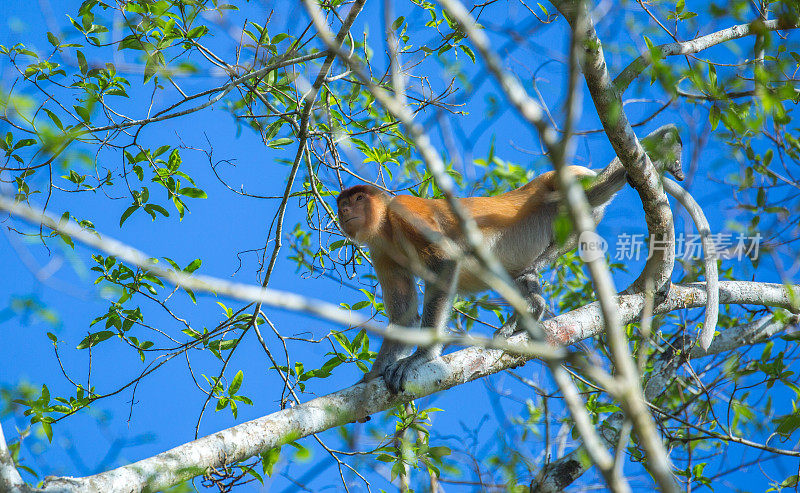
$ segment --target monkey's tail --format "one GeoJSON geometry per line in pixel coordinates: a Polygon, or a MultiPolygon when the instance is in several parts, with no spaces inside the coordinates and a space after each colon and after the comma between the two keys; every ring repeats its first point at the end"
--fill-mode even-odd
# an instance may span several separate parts
{"type": "Polygon", "coordinates": [[[587,198],[590,206],[595,207],[601,206],[611,201],[615,194],[620,191],[625,184],[627,175],[626,171],[619,160],[615,159],[611,165],[597,175],[597,177],[590,187],[586,191],[587,198]]]}
{"type": "MultiPolygon", "coordinates": [[[[684,179],[681,157],[682,145],[677,127],[671,123],[659,128],[640,141],[657,170],[670,172],[679,182],[684,179]]],[[[627,175],[623,166],[619,159],[615,158],[610,165],[600,172],[594,182],[586,192],[589,203],[593,207],[598,207],[610,201],[613,197],[624,185],[627,179],[627,175]]]]}

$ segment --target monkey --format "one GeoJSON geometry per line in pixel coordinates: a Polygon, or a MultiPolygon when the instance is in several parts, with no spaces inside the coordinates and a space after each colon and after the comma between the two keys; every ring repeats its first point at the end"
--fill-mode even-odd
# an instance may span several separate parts
{"type": "MultiPolygon", "coordinates": [[[[342,230],[349,239],[369,248],[373,266],[383,293],[384,306],[391,325],[422,328],[442,333],[445,329],[455,293],[476,293],[490,289],[470,267],[475,260],[467,256],[448,253],[436,239],[437,235],[465,250],[467,246],[457,220],[446,201],[405,195],[392,196],[372,185],[356,185],[341,192],[337,197],[338,219],[342,230]],[[421,319],[418,312],[416,277],[422,278],[425,286],[421,319]]],[[[548,171],[518,188],[496,196],[459,198],[460,206],[473,217],[490,252],[494,254],[522,292],[527,294],[533,316],[538,319],[547,310],[538,276],[539,272],[553,262],[563,249],[554,243],[553,223],[558,213],[561,200],[555,171],[548,171]]],[[[373,366],[361,381],[367,381],[382,376],[391,393],[403,391],[411,369],[440,356],[443,346],[436,344],[418,347],[412,355],[404,357],[409,348],[401,343],[385,338],[373,366]]],[[[596,179],[585,191],[595,223],[599,222],[607,205],[628,179],[624,169],[616,159],[599,177],[593,170],[580,166],[569,166],[568,171],[578,179],[596,179]]],[[[655,163],[668,170],[679,180],[683,179],[679,155],[676,160],[655,163]]]]}

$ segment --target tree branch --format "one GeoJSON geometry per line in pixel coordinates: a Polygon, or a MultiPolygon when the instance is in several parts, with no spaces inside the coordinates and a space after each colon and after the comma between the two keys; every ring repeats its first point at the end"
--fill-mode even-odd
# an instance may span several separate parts
{"type": "MultiPolygon", "coordinates": [[[[638,140],[625,115],[620,94],[616,92],[607,69],[601,43],[594,28],[587,6],[580,0],[551,0],[575,31],[579,31],[584,42],[584,51],[581,63],[585,79],[603,127],[630,180],[639,194],[645,214],[645,218],[652,243],[650,255],[639,277],[628,290],[640,291],[651,286],[659,293],[669,288],[674,261],[674,229],[672,215],[666,195],[660,185],[658,173],[638,140]]],[[[647,455],[646,467],[662,490],[669,493],[677,493],[678,489],[669,458],[644,401],[638,378],[638,372],[628,352],[627,340],[615,331],[609,331],[609,339],[623,384],[621,394],[617,395],[628,418],[633,424],[640,442],[647,455]]]]}
{"type": "MultiPolygon", "coordinates": [[[[641,274],[627,290],[629,292],[642,290],[651,282],[658,293],[668,288],[674,262],[674,229],[672,215],[666,195],[661,187],[658,174],[637,138],[624,112],[620,95],[615,89],[606,65],[602,46],[588,12],[584,12],[585,48],[582,66],[585,79],[602,124],[613,148],[625,168],[627,175],[639,194],[645,214],[645,218],[652,243],[650,256],[641,274]]],[[[553,0],[554,4],[574,29],[579,8],[585,11],[587,7],[577,0],[553,0]]]]}
{"type": "MultiPolygon", "coordinates": [[[[776,334],[797,323],[800,318],[797,314],[782,322],[776,322],[771,314],[753,322],[728,329],[715,339],[709,348],[705,350],[695,347],[688,353],[689,359],[695,359],[733,350],[767,341],[776,334]]],[[[531,492],[540,493],[555,493],[563,491],[589,469],[590,465],[580,459],[585,452],[583,444],[559,459],[547,465],[543,472],[531,485],[531,492]]],[[[676,351],[669,349],[655,358],[653,371],[645,387],[645,396],[648,402],[654,402],[658,395],[663,393],[673,379],[680,360],[675,358],[676,351]]],[[[609,416],[600,427],[606,445],[611,446],[617,442],[620,436],[623,423],[623,415],[617,412],[609,416]]]]}
{"type": "Polygon", "coordinates": [[[17,488],[21,487],[25,484],[17,470],[3,434],[2,426],[0,426],[0,491],[13,491],[17,488]]]}
{"type": "Polygon", "coordinates": [[[745,24],[738,25],[687,41],[667,43],[654,47],[652,51],[641,55],[627,66],[614,80],[614,85],[619,93],[623,93],[634,79],[638,77],[644,70],[652,64],[653,58],[652,52],[658,52],[658,58],[664,58],[668,56],[694,54],[711,47],[728,41],[754,35],[764,31],[772,31],[798,28],[800,24],[782,19],[775,19],[766,21],[758,20],[745,24]]]}
{"type": "MultiPolygon", "coordinates": [[[[103,473],[82,478],[48,478],[42,492],[104,492],[163,489],[202,473],[207,469],[241,461],[267,450],[315,433],[353,422],[375,413],[507,369],[523,365],[530,357],[515,355],[499,350],[472,347],[455,352],[416,368],[407,385],[410,391],[400,394],[390,394],[381,379],[372,380],[227,429],[179,446],[158,455],[103,473]]],[[[750,282],[723,282],[720,287],[721,301],[725,303],[758,303],[757,296],[763,296],[764,305],[790,307],[788,289],[793,289],[795,300],[800,294],[800,286],[785,287],[780,285],[750,282]]],[[[554,340],[560,339],[564,330],[580,324],[584,338],[599,334],[604,329],[597,302],[582,308],[542,322],[544,330],[554,340]]],[[[673,286],[661,307],[668,306],[671,310],[704,306],[705,291],[702,283],[673,286]]],[[[617,306],[623,323],[635,322],[639,313],[633,309],[644,304],[644,293],[619,296],[617,306]]],[[[507,339],[513,345],[524,345],[530,338],[522,332],[507,339]]],[[[722,348],[726,338],[721,336],[717,344],[722,348]]]]}

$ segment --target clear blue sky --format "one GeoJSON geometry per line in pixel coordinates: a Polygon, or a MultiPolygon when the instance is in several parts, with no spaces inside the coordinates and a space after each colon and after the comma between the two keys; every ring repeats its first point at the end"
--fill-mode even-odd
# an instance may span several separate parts
{"type": "MultiPolygon", "coordinates": [[[[190,211],[180,223],[176,216],[154,222],[141,212],[133,215],[121,230],[117,222],[128,204],[128,199],[103,201],[91,196],[55,195],[49,210],[61,214],[67,207],[74,216],[91,218],[99,230],[157,257],[171,257],[184,266],[197,257],[204,259],[201,273],[244,282],[255,282],[256,255],[244,253],[240,269],[236,252],[263,247],[275,205],[235,196],[217,181],[203,152],[182,151],[183,161],[209,195],[209,199],[189,202],[190,211]]],[[[34,297],[54,310],[61,322],[54,328],[32,317],[0,317],[0,384],[47,382],[53,394],[71,393],[72,386],[63,376],[45,333],[51,331],[64,341],[60,355],[65,369],[85,383],[88,352],[71,349],[85,336],[89,322],[108,308],[94,287],[88,250],[78,246],[74,252],[53,250],[60,262],[54,275],[42,284],[32,273],[31,265],[47,268],[49,260],[42,251],[6,234],[0,238],[0,254],[4,279],[0,284],[0,308],[16,297],[34,297]]],[[[190,440],[204,398],[191,380],[184,357],[177,357],[139,385],[97,405],[88,415],[81,414],[56,425],[53,445],[29,464],[44,474],[87,475],[151,455],[190,440]],[[120,445],[119,440],[130,440],[111,464],[103,460],[108,450],[120,445]],[[95,421],[100,414],[108,418],[101,427],[95,421]]],[[[204,148],[213,145],[215,159],[235,159],[236,168],[221,167],[233,186],[243,183],[248,192],[272,196],[282,193],[288,168],[275,162],[275,151],[266,152],[257,135],[247,129],[237,130],[228,112],[216,108],[143,130],[144,145],[177,144],[176,131],[187,145],[204,148]]],[[[477,435],[487,441],[504,414],[501,405],[517,413],[522,405],[498,398],[490,387],[507,385],[509,378],[502,374],[449,391],[421,401],[447,411],[435,418],[434,434],[445,444],[448,437],[477,428],[484,417],[496,422],[483,427],[477,435]]],[[[49,46],[44,35],[53,21],[64,28],[69,25],[64,12],[74,16],[80,2],[50,2],[51,14],[41,14],[48,2],[5,0],[0,8],[0,44],[22,43],[42,50],[49,46]]],[[[508,109],[468,140],[472,147],[463,149],[462,162],[486,155],[494,137],[499,157],[531,168],[538,158],[528,153],[539,148],[531,133],[508,109]]],[[[240,368],[246,372],[242,392],[254,399],[254,406],[239,406],[239,422],[276,411],[280,387],[254,337],[248,336],[231,365],[230,375],[240,368]]],[[[710,217],[712,229],[721,230],[736,213],[730,210],[733,201],[706,177],[713,172],[719,179],[734,168],[718,150],[707,146],[698,158],[700,169],[693,192],[710,217]]],[[[107,344],[92,353],[92,383],[104,392],[132,379],[143,367],[135,353],[107,344]]],[[[271,286],[334,302],[354,303],[362,297],[326,278],[301,278],[290,261],[281,261],[271,286]]],[[[637,195],[626,188],[611,205],[599,231],[610,240],[619,231],[645,233],[637,195]]],[[[562,52],[565,39],[557,21],[533,42],[541,47],[541,56],[531,57],[532,48],[516,53],[515,63],[534,70],[552,53],[562,52]]],[[[287,312],[269,313],[285,334],[304,333],[318,339],[335,325],[287,312]]],[[[601,169],[614,155],[603,134],[594,134],[579,141],[577,163],[601,169]]],[[[180,293],[182,313],[196,328],[213,327],[223,315],[208,295],[195,307],[180,293]]],[[[468,103],[469,115],[457,123],[467,133],[484,125],[485,95],[497,92],[486,83],[468,103]]],[[[667,111],[637,131],[642,136],[663,123],[705,119],[705,109],[690,109],[688,114],[667,111]]],[[[236,424],[228,411],[213,413],[213,403],[202,420],[201,436],[236,424]]],[[[325,453],[315,446],[312,462],[328,467],[313,484],[336,484],[338,473],[325,453]]],[[[282,26],[300,13],[294,2],[265,2],[275,10],[273,21],[282,26]]],[[[555,68],[541,85],[551,103],[560,101],[562,68],[555,68]]],[[[308,366],[324,360],[324,345],[312,345],[304,350],[299,344],[292,354],[308,366]]],[[[635,122],[650,114],[660,103],[650,101],[626,105],[629,118],[635,122]]],[[[150,310],[146,322],[178,332],[179,327],[165,314],[150,310]]],[[[580,128],[600,128],[587,93],[580,128]]],[[[213,375],[217,367],[207,354],[192,355],[192,366],[213,375]]],[[[143,115],[147,92],[132,91],[131,115],[143,115]]],[[[6,92],[14,74],[4,59],[0,63],[0,86],[6,92]]],[[[354,370],[340,370],[334,381],[343,388],[359,377],[354,370]]],[[[186,80],[184,90],[196,91],[223,80],[186,80]]],[[[309,389],[320,396],[335,389],[332,381],[311,383],[309,389]]],[[[520,371],[536,380],[547,380],[537,364],[530,364],[520,371]]],[[[780,281],[774,268],[767,266],[758,273],[758,281],[780,281]]],[[[304,219],[292,201],[286,223],[290,228],[304,219]]],[[[14,426],[25,424],[6,417],[2,423],[7,438],[15,437],[14,426]]],[[[293,464],[288,471],[296,478],[312,470],[308,464],[293,464]]],[[[372,33],[381,32],[376,9],[366,19],[372,33]]],[[[247,5],[256,20],[265,13],[263,6],[247,5]]],[[[633,279],[622,273],[615,279],[620,289],[633,279]]],[[[105,153],[111,167],[119,166],[120,155],[105,153]]],[[[277,475],[274,484],[279,491],[291,483],[277,475]]],[[[601,36],[612,36],[613,24],[603,23],[601,36]]],[[[610,60],[617,70],[626,59],[617,55],[610,60]]],[[[336,430],[323,435],[335,444],[336,430]]],[[[221,300],[230,307],[239,307],[237,301],[221,300]]],[[[636,274],[641,263],[627,266],[636,274]]],[[[679,230],[689,231],[680,220],[679,230]]],[[[693,140],[684,134],[685,145],[693,140]]],[[[689,148],[683,157],[689,162],[689,148]]]]}

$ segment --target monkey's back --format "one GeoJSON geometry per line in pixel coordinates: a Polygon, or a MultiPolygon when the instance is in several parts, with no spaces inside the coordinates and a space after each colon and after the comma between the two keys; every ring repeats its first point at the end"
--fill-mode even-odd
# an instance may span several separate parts
{"type": "MultiPolygon", "coordinates": [[[[548,171],[519,188],[496,196],[460,198],[459,203],[471,214],[484,237],[485,243],[512,276],[518,275],[533,265],[552,240],[552,222],[557,210],[559,198],[555,171],[548,171]]],[[[390,224],[394,222],[393,233],[397,244],[406,244],[420,256],[419,260],[427,264],[444,255],[434,241],[435,234],[442,234],[463,247],[467,246],[458,222],[445,199],[430,199],[401,195],[390,200],[390,224]]],[[[464,293],[479,292],[488,289],[474,261],[468,259],[462,267],[457,290],[464,293]]],[[[578,177],[595,176],[595,171],[579,166],[570,166],[568,170],[578,177]]]]}

